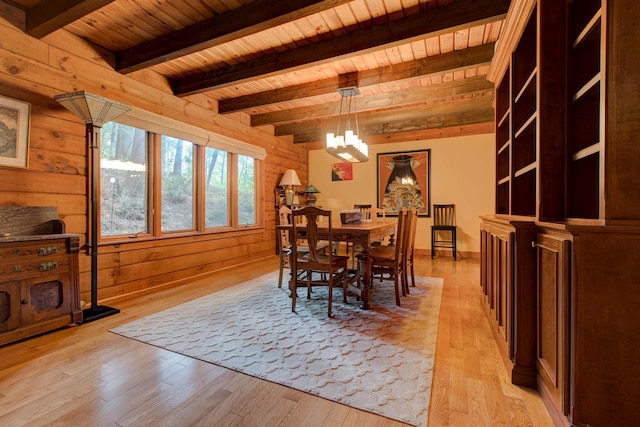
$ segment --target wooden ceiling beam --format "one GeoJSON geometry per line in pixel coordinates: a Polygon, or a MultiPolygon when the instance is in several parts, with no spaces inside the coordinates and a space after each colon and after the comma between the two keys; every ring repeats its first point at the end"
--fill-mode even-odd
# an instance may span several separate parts
{"type": "Polygon", "coordinates": [[[446,127],[442,126],[431,129],[423,129],[411,131],[405,131],[393,133],[389,133],[382,135],[371,135],[367,137],[367,143],[370,145],[386,143],[401,142],[424,140],[483,134],[491,134],[495,132],[495,125],[493,121],[484,121],[482,120],[477,123],[473,123],[446,127]]]}
{"type": "MultiPolygon", "coordinates": [[[[458,125],[447,127],[438,127],[434,129],[423,129],[404,132],[390,133],[382,135],[369,135],[366,137],[368,145],[384,144],[413,141],[430,140],[441,138],[446,138],[495,133],[494,122],[481,122],[481,123],[458,125]]],[[[324,140],[318,141],[307,141],[303,140],[303,135],[298,141],[295,137],[293,143],[306,143],[307,149],[311,150],[322,149],[326,148],[326,143],[324,140]]]]}
{"type": "MultiPolygon", "coordinates": [[[[491,63],[494,51],[494,43],[490,43],[397,64],[370,70],[358,72],[358,85],[359,89],[438,75],[447,72],[461,71],[473,67],[486,66],[491,63]]],[[[340,86],[339,77],[335,77],[312,82],[234,98],[219,100],[218,112],[222,114],[245,111],[258,107],[262,107],[301,99],[318,97],[335,93],[340,86]]]]}
{"type": "Polygon", "coordinates": [[[258,0],[212,18],[148,41],[120,52],[116,56],[116,70],[122,73],[128,73],[155,65],[260,32],[279,25],[329,9],[354,0],[258,0]]]}
{"type": "MultiPolygon", "coordinates": [[[[493,96],[477,96],[460,100],[430,104],[423,106],[363,114],[358,116],[360,136],[366,141],[367,135],[385,135],[391,133],[417,131],[428,129],[436,129],[442,127],[460,126],[494,121],[493,96]]],[[[294,135],[294,142],[311,142],[324,140],[326,133],[335,131],[337,124],[337,118],[278,126],[274,127],[275,136],[294,135]]]]}
{"type": "MultiPolygon", "coordinates": [[[[463,97],[494,90],[494,84],[482,76],[477,76],[470,78],[451,81],[443,83],[368,96],[358,96],[354,98],[359,115],[369,111],[391,109],[428,104],[440,100],[457,97],[463,97]]],[[[321,119],[338,115],[340,111],[340,100],[333,103],[325,103],[318,105],[253,115],[251,119],[251,126],[277,125],[321,119]]]]}
{"type": "Polygon", "coordinates": [[[419,40],[453,32],[459,29],[475,26],[504,19],[510,4],[510,0],[459,0],[446,6],[442,6],[379,25],[366,25],[362,28],[334,38],[252,60],[210,71],[176,81],[174,87],[174,94],[181,96],[193,94],[219,88],[223,88],[261,78],[266,78],[359,55],[397,46],[419,40]]]}
{"type": "Polygon", "coordinates": [[[41,38],[103,7],[113,2],[115,0],[48,0],[39,2],[39,3],[26,11],[25,33],[36,38],[41,38]]]}
{"type": "MultiPolygon", "coordinates": [[[[385,129],[376,134],[364,136],[365,141],[369,144],[378,143],[401,142],[423,139],[429,139],[448,136],[444,134],[436,137],[436,133],[443,133],[445,129],[466,129],[460,134],[469,135],[480,133],[492,133],[494,129],[493,117],[495,112],[491,107],[485,109],[460,113],[452,113],[426,117],[419,122],[408,123],[403,121],[388,122],[385,129]]],[[[323,144],[327,134],[318,131],[293,135],[293,143],[310,143],[323,144]]]]}

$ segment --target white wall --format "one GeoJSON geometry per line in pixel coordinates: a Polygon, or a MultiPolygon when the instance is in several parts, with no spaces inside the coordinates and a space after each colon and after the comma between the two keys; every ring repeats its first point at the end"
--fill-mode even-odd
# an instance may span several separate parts
{"type": "MultiPolygon", "coordinates": [[[[369,162],[353,164],[353,181],[331,181],[331,165],[340,161],[323,150],[309,150],[309,183],[303,183],[302,190],[310,183],[316,186],[321,192],[317,197],[317,205],[335,212],[334,221],[339,221],[339,212],[343,209],[353,208],[353,204],[371,204],[376,207],[377,175],[377,153],[386,153],[427,149],[431,149],[431,204],[455,203],[458,229],[457,236],[458,251],[468,256],[478,256],[480,250],[479,229],[479,216],[494,212],[495,159],[494,154],[495,138],[493,134],[478,135],[399,143],[374,145],[369,147],[369,162]]],[[[416,239],[416,249],[430,249],[430,227],[432,223],[432,217],[419,217],[416,239]]]]}

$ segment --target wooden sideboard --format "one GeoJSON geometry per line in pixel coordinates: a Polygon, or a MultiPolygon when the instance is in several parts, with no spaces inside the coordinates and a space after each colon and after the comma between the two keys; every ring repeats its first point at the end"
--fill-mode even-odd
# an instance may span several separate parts
{"type": "Polygon", "coordinates": [[[58,219],[56,207],[22,207],[0,206],[0,346],[9,343],[66,326],[82,323],[82,315],[79,294],[79,272],[78,267],[79,235],[65,234],[64,223],[58,219]]]}

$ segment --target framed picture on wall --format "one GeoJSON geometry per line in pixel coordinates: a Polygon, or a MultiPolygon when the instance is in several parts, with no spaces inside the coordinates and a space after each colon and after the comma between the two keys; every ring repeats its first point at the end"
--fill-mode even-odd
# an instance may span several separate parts
{"type": "Polygon", "coordinates": [[[352,164],[350,163],[336,163],[331,165],[331,171],[332,181],[350,181],[353,179],[352,164]]]}
{"type": "Polygon", "coordinates": [[[29,133],[30,111],[30,104],[20,101],[0,96],[0,166],[4,166],[26,168],[28,164],[28,147],[29,133]]]}
{"type": "Polygon", "coordinates": [[[422,150],[387,153],[377,153],[377,201],[378,207],[385,210],[387,215],[394,216],[404,207],[411,208],[415,207],[420,216],[430,216],[430,149],[422,150]]]}

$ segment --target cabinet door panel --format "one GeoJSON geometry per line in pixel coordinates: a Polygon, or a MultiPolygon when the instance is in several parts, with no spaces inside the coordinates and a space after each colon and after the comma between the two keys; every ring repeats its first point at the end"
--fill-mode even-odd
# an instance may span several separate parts
{"type": "Polygon", "coordinates": [[[491,300],[492,304],[492,311],[500,336],[506,343],[508,347],[508,356],[511,360],[513,356],[513,340],[512,329],[513,297],[512,293],[513,285],[513,276],[512,272],[513,258],[513,233],[509,231],[498,229],[492,230],[493,260],[493,279],[491,284],[492,296],[491,300]]]}
{"type": "Polygon", "coordinates": [[[538,372],[548,393],[566,416],[568,412],[568,350],[569,334],[568,330],[569,320],[568,292],[569,270],[569,241],[549,235],[539,234],[536,243],[538,255],[538,372]]]}
{"type": "Polygon", "coordinates": [[[28,323],[37,322],[62,316],[70,311],[71,298],[69,290],[69,279],[68,274],[59,274],[57,275],[52,275],[42,278],[36,278],[22,281],[22,298],[24,302],[22,309],[23,322],[28,323]]]}
{"type": "Polygon", "coordinates": [[[0,283],[0,333],[15,329],[21,326],[20,297],[20,284],[16,281],[0,283]]]}

